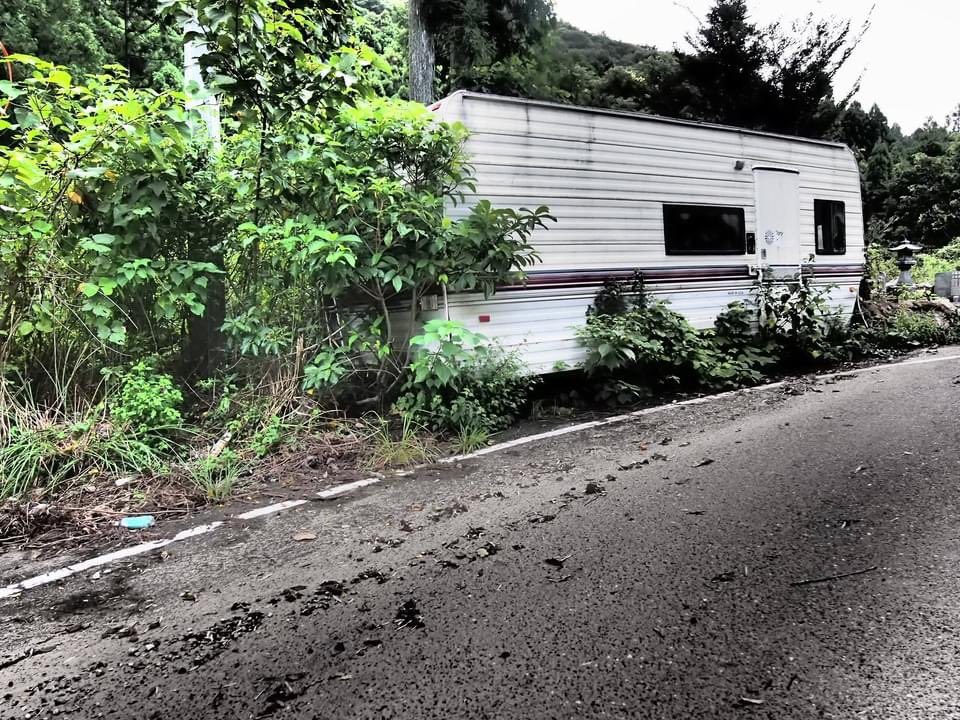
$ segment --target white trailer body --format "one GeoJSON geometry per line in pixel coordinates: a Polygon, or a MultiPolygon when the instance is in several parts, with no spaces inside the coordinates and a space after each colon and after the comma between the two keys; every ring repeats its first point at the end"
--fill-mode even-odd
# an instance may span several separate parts
{"type": "MultiPolygon", "coordinates": [[[[852,313],[865,263],[859,170],[852,152],[844,145],[631,113],[583,108],[460,91],[432,106],[442,121],[463,123],[471,133],[465,147],[477,177],[476,199],[488,198],[494,206],[520,208],[547,205],[557,221],[531,239],[542,258],[522,285],[500,288],[493,297],[453,293],[426,317],[448,316],[518,352],[533,371],[542,372],[577,365],[585,356],[574,334],[605,278],[628,277],[639,269],[652,296],[666,299],[696,327],[708,327],[731,301],[750,298],[761,268],[773,276],[792,277],[803,269],[812,273],[816,286],[831,287],[830,301],[839,313],[852,313]]],[[[449,212],[455,217],[468,211],[469,199],[449,212]]]]}

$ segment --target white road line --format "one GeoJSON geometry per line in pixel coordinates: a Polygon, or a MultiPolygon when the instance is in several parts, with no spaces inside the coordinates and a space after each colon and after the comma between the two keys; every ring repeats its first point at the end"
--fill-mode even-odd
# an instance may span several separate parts
{"type": "Polygon", "coordinates": [[[470,459],[539,441],[582,431],[589,429],[628,421],[635,418],[660,412],[666,409],[701,404],[747,392],[754,392],[776,388],[783,385],[783,381],[744,389],[736,390],[677,402],[667,405],[648,408],[589,422],[564,427],[533,435],[526,436],[494,445],[466,454],[440,459],[440,463],[450,463],[470,459]]]}
{"type": "Polygon", "coordinates": [[[369,478],[357,481],[341,485],[336,486],[328,490],[318,492],[317,496],[324,500],[348,493],[354,490],[380,482],[380,478],[369,478]]]}
{"type": "Polygon", "coordinates": [[[910,360],[897,363],[892,363],[884,365],[876,366],[872,368],[864,368],[856,372],[862,372],[871,369],[879,369],[891,367],[918,365],[941,362],[949,360],[956,360],[960,359],[960,355],[951,355],[953,356],[936,357],[910,360]]]}
{"type": "MultiPolygon", "coordinates": [[[[782,387],[787,380],[707,396],[639,410],[594,421],[568,426],[486,447],[474,452],[442,459],[440,463],[451,463],[475,458],[520,446],[593,428],[620,423],[673,408],[702,404],[741,394],[749,394],[782,387]]],[[[123,559],[147,553],[177,542],[212,532],[223,525],[224,521],[216,521],[182,531],[172,537],[139,544],[77,563],[0,588],[0,599],[16,597],[26,590],[67,578],[78,573],[123,559]]],[[[960,360],[960,355],[917,359],[821,375],[817,378],[848,377],[883,369],[960,360]]],[[[309,503],[307,498],[280,502],[252,510],[236,516],[240,520],[255,519],[309,503]]],[[[316,493],[316,497],[326,500],[378,483],[381,478],[367,478],[316,493]]]]}
{"type": "Polygon", "coordinates": [[[245,520],[253,519],[278,512],[305,504],[309,501],[300,499],[296,500],[285,501],[249,511],[236,516],[237,518],[245,520]]]}
{"type": "MultiPolygon", "coordinates": [[[[224,521],[216,521],[184,530],[170,538],[151,541],[128,547],[18,582],[0,589],[0,599],[16,597],[26,590],[67,578],[78,573],[124,559],[148,553],[176,542],[212,532],[223,525],[224,521]]],[[[259,508],[237,515],[237,519],[248,520],[273,514],[306,504],[310,500],[299,499],[280,502],[259,508]]],[[[335,487],[329,490],[318,492],[317,496],[323,499],[329,499],[360,488],[380,482],[380,478],[369,478],[335,487]]]]}
{"type": "MultiPolygon", "coordinates": [[[[788,380],[724,392],[639,410],[602,419],[563,427],[537,434],[523,437],[486,447],[473,452],[441,459],[439,463],[452,463],[475,458],[535,442],[612,424],[622,423],[635,418],[658,413],[672,408],[702,404],[741,394],[749,394],[782,387],[788,380]]],[[[827,379],[837,377],[850,377],[872,371],[888,368],[934,363],[960,359],[960,354],[940,357],[926,358],[866,367],[832,373],[817,375],[817,379],[827,379]]]]}

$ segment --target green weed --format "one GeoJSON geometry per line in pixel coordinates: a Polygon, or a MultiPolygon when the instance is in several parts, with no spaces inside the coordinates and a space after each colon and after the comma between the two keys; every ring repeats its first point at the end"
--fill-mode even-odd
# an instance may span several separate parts
{"type": "Polygon", "coordinates": [[[484,429],[475,425],[462,425],[454,442],[454,448],[457,453],[464,454],[471,453],[484,447],[488,444],[490,436],[488,432],[484,429]]]}
{"type": "Polygon", "coordinates": [[[155,448],[155,439],[129,432],[116,432],[110,425],[76,426],[53,425],[44,429],[13,429],[0,447],[0,501],[12,497],[21,497],[36,491],[48,493],[73,482],[90,481],[106,476],[129,474],[162,473],[166,468],[165,457],[155,448]]]}
{"type": "Polygon", "coordinates": [[[410,340],[415,350],[407,379],[395,404],[396,410],[409,414],[435,431],[456,435],[464,427],[477,428],[489,433],[508,427],[514,422],[527,402],[537,379],[528,372],[516,353],[509,353],[487,341],[484,336],[470,331],[459,322],[431,320],[424,327],[424,334],[410,340]]]}
{"type": "Polygon", "coordinates": [[[78,481],[91,482],[104,476],[155,474],[165,472],[168,459],[176,457],[180,447],[153,430],[119,428],[110,421],[101,404],[94,401],[95,392],[84,398],[79,395],[75,369],[70,369],[69,358],[63,358],[46,373],[50,390],[42,402],[33,395],[30,384],[0,381],[0,500],[35,493],[46,494],[78,481]]]}
{"type": "Polygon", "coordinates": [[[190,469],[190,475],[193,482],[203,493],[207,500],[217,503],[224,502],[232,496],[236,489],[240,478],[245,469],[244,464],[236,452],[226,448],[218,456],[202,458],[194,462],[190,469]]]}
{"type": "Polygon", "coordinates": [[[418,463],[429,462],[435,459],[437,454],[431,438],[426,433],[425,429],[414,421],[410,414],[402,414],[398,428],[394,428],[388,420],[378,416],[373,423],[373,431],[369,438],[370,448],[366,463],[370,468],[379,469],[391,467],[400,467],[418,463]]]}

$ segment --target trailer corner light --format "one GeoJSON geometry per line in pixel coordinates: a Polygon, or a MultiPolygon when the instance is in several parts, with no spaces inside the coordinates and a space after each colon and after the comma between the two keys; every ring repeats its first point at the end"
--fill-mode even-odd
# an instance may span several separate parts
{"type": "Polygon", "coordinates": [[[478,319],[480,323],[486,323],[490,322],[491,316],[489,315],[483,314],[485,315],[479,315],[478,319]]]}

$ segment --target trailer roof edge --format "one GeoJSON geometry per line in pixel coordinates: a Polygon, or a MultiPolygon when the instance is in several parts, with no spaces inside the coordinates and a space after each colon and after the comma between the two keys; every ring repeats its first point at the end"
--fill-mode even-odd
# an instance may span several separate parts
{"type": "Polygon", "coordinates": [[[763,131],[707,122],[673,118],[634,111],[607,109],[494,94],[463,90],[458,90],[433,104],[437,106],[451,99],[458,97],[514,103],[563,110],[584,112],[594,114],[647,120],[660,123],[717,130],[747,135],[771,138],[793,142],[797,142],[839,149],[852,153],[851,149],[844,143],[763,131]]]}

